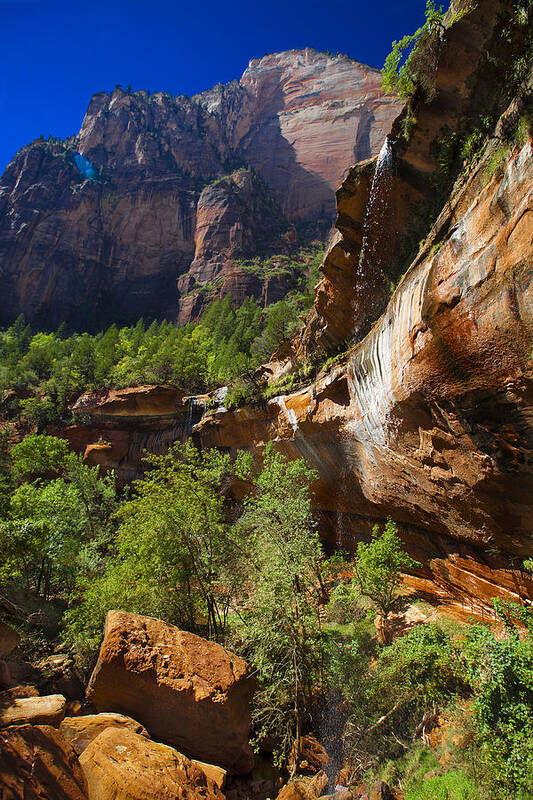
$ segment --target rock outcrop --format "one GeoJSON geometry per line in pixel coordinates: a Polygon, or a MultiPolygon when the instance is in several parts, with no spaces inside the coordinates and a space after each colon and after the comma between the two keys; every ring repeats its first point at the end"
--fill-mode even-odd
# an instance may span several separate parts
{"type": "Polygon", "coordinates": [[[459,5],[449,11],[435,57],[430,101],[415,101],[416,108],[407,108],[396,118],[377,158],[354,166],[337,192],[337,233],[331,242],[323,264],[323,278],[317,288],[314,307],[295,349],[306,356],[320,348],[331,350],[363,337],[385,308],[390,296],[390,287],[407,268],[416,251],[416,245],[427,233],[427,214],[437,214],[446,199],[438,189],[444,142],[453,142],[460,129],[468,126],[482,114],[503,113],[506,106],[498,108],[496,83],[512,69],[513,47],[503,48],[498,36],[505,4],[498,0],[484,0],[473,7],[462,4],[467,12],[462,17],[459,5]],[[500,74],[495,74],[487,65],[491,59],[499,64],[500,74]]]}
{"type": "Polygon", "coordinates": [[[397,137],[386,142],[379,159],[355,165],[338,191],[338,230],[323,264],[324,275],[304,330],[263,368],[262,377],[271,383],[309,358],[344,343],[344,351],[311,385],[256,406],[207,415],[195,430],[200,445],[260,450],[269,440],[291,457],[305,457],[320,474],[314,497],[323,539],[349,549],[387,517],[395,519],[410,550],[425,566],[410,582],[419,591],[458,601],[469,608],[490,607],[491,597],[533,597],[533,581],[518,565],[532,552],[533,508],[530,491],[533,480],[533,208],[532,130],[502,147],[502,130],[517,118],[516,101],[502,110],[486,92],[491,57],[500,66],[499,80],[507,80],[504,64],[519,56],[500,40],[502,3],[486,0],[447,21],[435,73],[435,97],[416,106],[411,135],[400,138],[403,116],[392,125],[397,137]],[[426,200],[437,169],[435,151],[445,134],[452,142],[460,125],[475,122],[481,100],[501,116],[495,135],[478,159],[463,173],[432,218],[426,200]],[[413,245],[413,231],[416,243],[426,233],[413,260],[398,283],[406,254],[413,245]]]}
{"type": "Polygon", "coordinates": [[[88,800],[86,780],[75,753],[56,729],[45,725],[12,726],[0,732],[0,773],[2,798],[6,800],[66,800],[88,800]]]}
{"type": "Polygon", "coordinates": [[[533,270],[533,169],[531,129],[502,148],[503,131],[517,115],[516,99],[507,110],[487,94],[491,53],[500,70],[499,80],[507,80],[504,64],[519,56],[500,39],[502,5],[496,0],[485,0],[448,21],[436,65],[434,97],[418,104],[410,136],[399,137],[404,116],[392,125],[397,140],[389,139],[378,159],[353,168],[338,192],[338,230],[323,265],[324,278],[318,288],[314,307],[300,338],[285,346],[261,374],[272,382],[304,359],[343,341],[353,343],[312,386],[272,399],[266,408],[257,406],[206,416],[197,428],[198,441],[204,446],[260,448],[270,440],[291,457],[306,457],[320,474],[315,497],[323,539],[349,548],[389,516],[398,522],[408,547],[425,566],[413,583],[420,591],[488,607],[493,596],[515,599],[533,595],[532,578],[515,566],[532,552],[533,508],[531,497],[533,450],[533,270]],[[494,136],[479,159],[459,178],[432,226],[426,197],[437,170],[435,151],[445,133],[452,140],[461,124],[471,123],[483,98],[493,113],[502,114],[494,136]],[[427,233],[414,259],[390,297],[387,282],[396,280],[414,233],[427,233]]]}
{"type": "Polygon", "coordinates": [[[104,637],[97,663],[88,685],[87,696],[99,711],[115,711],[130,715],[143,724],[152,736],[173,746],[193,758],[219,765],[235,773],[248,773],[253,765],[253,753],[247,741],[251,724],[251,699],[254,687],[246,662],[218,645],[158,620],[120,611],[110,611],[107,616],[104,637]]]}
{"type": "Polygon", "coordinates": [[[0,706],[0,727],[30,724],[36,725],[40,724],[49,726],[58,727],[64,717],[66,709],[66,699],[61,695],[19,697],[15,699],[8,705],[0,706]]]}
{"type": "Polygon", "coordinates": [[[411,551],[426,565],[418,588],[446,592],[468,604],[473,600],[488,605],[492,596],[512,597],[533,594],[532,580],[512,564],[532,553],[533,508],[531,497],[533,450],[533,271],[533,218],[531,202],[533,187],[533,144],[530,137],[522,147],[515,146],[494,177],[490,177],[491,151],[446,206],[416,260],[396,288],[385,311],[369,333],[311,386],[270,401],[266,409],[258,406],[206,416],[195,431],[202,446],[259,449],[270,440],[291,457],[306,457],[320,475],[315,497],[323,538],[349,548],[389,515],[398,522],[411,551]]]}
{"type": "Polygon", "coordinates": [[[142,474],[144,452],[163,455],[175,441],[185,441],[191,434],[193,425],[201,419],[202,410],[195,397],[187,397],[176,388],[162,385],[149,385],[117,390],[109,390],[81,395],[72,407],[73,413],[79,417],[79,423],[65,428],[50,428],[49,433],[65,438],[73,450],[84,456],[85,462],[91,466],[98,466],[107,471],[113,470],[119,487],[142,474]]]}
{"type": "Polygon", "coordinates": [[[203,800],[223,800],[223,796],[215,782],[210,779],[199,766],[171,747],[152,741],[125,728],[107,728],[89,744],[80,757],[80,763],[87,779],[89,800],[185,800],[190,796],[203,800]]]}
{"type": "Polygon", "coordinates": [[[195,249],[194,258],[186,274],[178,279],[180,298],[178,323],[184,323],[195,318],[205,302],[205,293],[197,289],[208,284],[214,285],[208,297],[230,293],[235,302],[239,304],[249,295],[270,302],[281,299],[290,287],[287,282],[278,279],[274,296],[268,290],[268,281],[239,267],[239,260],[270,251],[285,253],[290,251],[297,238],[263,181],[251,169],[238,169],[230,175],[210,184],[201,192],[196,210],[195,249]]]}
{"type": "MultiPolygon", "coordinates": [[[[158,317],[185,320],[197,315],[203,303],[196,282],[207,284],[220,276],[222,289],[232,257],[243,251],[287,252],[295,242],[291,224],[306,225],[309,231],[323,236],[333,221],[335,189],[350,163],[377,153],[400,105],[395,98],[382,95],[380,72],[342,56],[327,56],[309,49],[272,55],[252,62],[241,79],[191,98],[117,90],[110,95],[101,92],[92,98],[78,136],[66,142],[37,140],[19,151],[0,180],[0,292],[6,301],[0,310],[0,325],[9,324],[21,311],[34,326],[55,327],[64,321],[74,328],[96,329],[112,322],[123,323],[158,317]],[[235,167],[245,167],[237,178],[235,167]]],[[[261,296],[262,284],[239,273],[225,289],[261,296]]]]}
{"type": "Polygon", "coordinates": [[[72,747],[79,757],[89,744],[107,728],[116,728],[125,729],[148,739],[148,733],[142,725],[130,717],[115,713],[101,713],[75,717],[67,717],[61,722],[59,729],[64,738],[72,747]]]}

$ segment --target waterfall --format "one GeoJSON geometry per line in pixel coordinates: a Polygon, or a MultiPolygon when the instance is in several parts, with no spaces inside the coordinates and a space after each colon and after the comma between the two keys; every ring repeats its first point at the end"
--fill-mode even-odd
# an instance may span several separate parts
{"type": "Polygon", "coordinates": [[[224,402],[228,392],[228,386],[223,386],[216,390],[214,397],[217,404],[217,411],[225,411],[227,410],[224,405],[224,402]]]}
{"type": "Polygon", "coordinates": [[[356,269],[356,285],[368,285],[369,279],[375,282],[379,278],[383,278],[382,269],[384,259],[382,254],[387,252],[387,247],[383,247],[386,237],[392,233],[390,229],[391,193],[392,182],[396,172],[396,164],[393,146],[394,140],[388,135],[385,139],[377,159],[368,199],[363,226],[363,233],[361,250],[359,259],[356,269]]]}
{"type": "Polygon", "coordinates": [[[205,406],[204,402],[196,396],[191,396],[186,399],[188,408],[182,435],[182,441],[187,441],[192,435],[194,425],[198,423],[202,417],[205,406]]]}

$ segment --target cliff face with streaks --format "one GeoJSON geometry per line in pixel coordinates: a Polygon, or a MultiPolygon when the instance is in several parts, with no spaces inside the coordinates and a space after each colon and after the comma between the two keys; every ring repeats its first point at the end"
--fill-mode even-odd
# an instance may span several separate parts
{"type": "Polygon", "coordinates": [[[5,300],[0,311],[0,325],[8,324],[21,312],[36,326],[54,327],[65,321],[73,327],[95,329],[107,324],[162,317],[185,322],[199,314],[203,300],[198,291],[203,285],[216,283],[215,292],[262,295],[264,286],[235,271],[234,259],[266,253],[290,253],[303,238],[326,235],[335,211],[334,193],[345,171],[356,159],[377,153],[401,103],[382,94],[380,73],[343,56],[327,56],[308,49],[272,55],[252,62],[241,79],[191,98],[117,90],[110,95],[99,93],[92,98],[78,137],[65,143],[37,140],[17,153],[0,180],[0,289],[5,300]],[[82,175],[74,154],[87,158],[89,172],[82,175]]]}
{"type": "MultiPolygon", "coordinates": [[[[392,516],[413,555],[425,565],[412,582],[423,592],[488,607],[491,597],[533,597],[533,583],[519,566],[533,551],[533,147],[530,116],[527,131],[503,147],[503,131],[519,114],[516,98],[501,114],[495,133],[480,156],[456,182],[407,269],[404,263],[415,231],[420,239],[437,168],[434,145],[440,135],[454,135],[463,120],[474,117],[486,93],[488,54],[503,65],[507,54],[500,49],[502,3],[484,0],[445,30],[436,68],[435,97],[419,104],[409,138],[400,135],[405,116],[398,119],[380,157],[354,166],[337,192],[337,230],[325,259],[313,309],[301,334],[282,348],[257,376],[270,384],[297,369],[304,359],[345,342],[344,352],[312,384],[258,405],[206,415],[195,430],[200,445],[259,451],[269,440],[291,457],[305,457],[320,474],[314,499],[324,540],[350,549],[377,524],[392,516]]],[[[521,95],[530,98],[531,80],[521,95]]]]}
{"type": "Polygon", "coordinates": [[[514,566],[533,551],[533,360],[533,143],[530,138],[522,148],[515,147],[501,172],[487,181],[486,159],[444,209],[425,246],[393,294],[383,314],[364,339],[344,355],[330,371],[302,390],[275,398],[264,407],[250,407],[206,416],[197,428],[198,441],[204,446],[259,449],[272,439],[286,455],[307,458],[320,475],[315,502],[324,539],[348,549],[389,516],[396,520],[412,553],[426,564],[417,585],[431,592],[487,604],[492,596],[533,592],[533,584],[514,566]]]}
{"type": "MultiPolygon", "coordinates": [[[[314,501],[323,540],[350,549],[376,525],[392,516],[411,552],[424,566],[410,582],[422,592],[476,607],[489,607],[491,597],[533,597],[533,582],[519,565],[533,552],[533,150],[531,112],[519,135],[505,139],[504,133],[521,112],[517,98],[497,110],[494,134],[444,197],[436,194],[439,163],[435,147],[443,137],[458,137],[461,128],[489,107],[490,63],[498,63],[505,80],[512,55],[501,46],[503,2],[483,0],[457,19],[447,19],[436,64],[434,97],[418,103],[408,136],[404,136],[406,115],[400,115],[377,158],[367,158],[350,169],[337,192],[337,230],[325,257],[314,306],[299,336],[284,345],[256,376],[269,386],[299,368],[305,360],[344,347],[333,363],[328,362],[310,385],[237,410],[202,411],[195,402],[166,387],[144,387],[78,401],[91,422],[63,432],[89,463],[117,469],[122,483],[137,475],[143,448],[162,453],[172,441],[192,436],[200,446],[250,450],[258,455],[269,440],[291,458],[305,457],[319,474],[314,501]]],[[[268,170],[261,180],[249,170],[233,170],[230,177],[202,189],[193,272],[196,281],[231,273],[232,247],[254,247],[265,233],[257,219],[270,202],[287,218],[294,200],[286,183],[287,207],[262,194],[268,170]]],[[[243,110],[247,81],[255,81],[253,64],[245,82],[211,90],[198,105],[206,118],[224,120],[223,141],[253,150],[254,137],[243,110]]],[[[265,108],[274,70],[289,98],[292,86],[279,76],[280,57],[267,57],[263,80],[254,84],[265,108]]],[[[278,132],[290,123],[273,100],[278,132]]],[[[290,243],[281,224],[267,234],[290,243]]],[[[310,113],[309,109],[293,107],[294,115],[310,113]]],[[[531,78],[524,95],[531,98],[531,78]]]]}

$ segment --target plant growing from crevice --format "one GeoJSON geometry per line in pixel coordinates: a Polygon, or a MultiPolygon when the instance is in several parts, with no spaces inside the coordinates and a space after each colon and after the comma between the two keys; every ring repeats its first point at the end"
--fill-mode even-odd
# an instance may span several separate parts
{"type": "Polygon", "coordinates": [[[443,20],[444,16],[442,8],[437,8],[433,0],[427,0],[424,24],[411,35],[406,35],[400,40],[393,42],[392,50],[387,57],[382,72],[384,90],[390,93],[397,93],[401,99],[411,100],[419,93],[428,103],[435,97],[435,75],[438,55],[442,41],[444,29],[443,20]]]}

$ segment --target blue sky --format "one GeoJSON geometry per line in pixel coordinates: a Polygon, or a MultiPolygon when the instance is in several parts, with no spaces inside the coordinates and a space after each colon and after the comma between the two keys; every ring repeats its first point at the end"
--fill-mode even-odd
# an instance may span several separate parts
{"type": "Polygon", "coordinates": [[[78,131],[92,93],[111,89],[118,83],[146,89],[192,94],[241,75],[250,59],[271,52],[308,46],[347,54],[360,61],[380,68],[393,40],[414,29],[423,21],[425,0],[382,0],[378,3],[358,0],[239,0],[186,0],[92,0],[86,3],[58,0],[0,0],[0,28],[2,35],[0,54],[0,173],[19,147],[41,134],[65,137],[78,131]]]}

